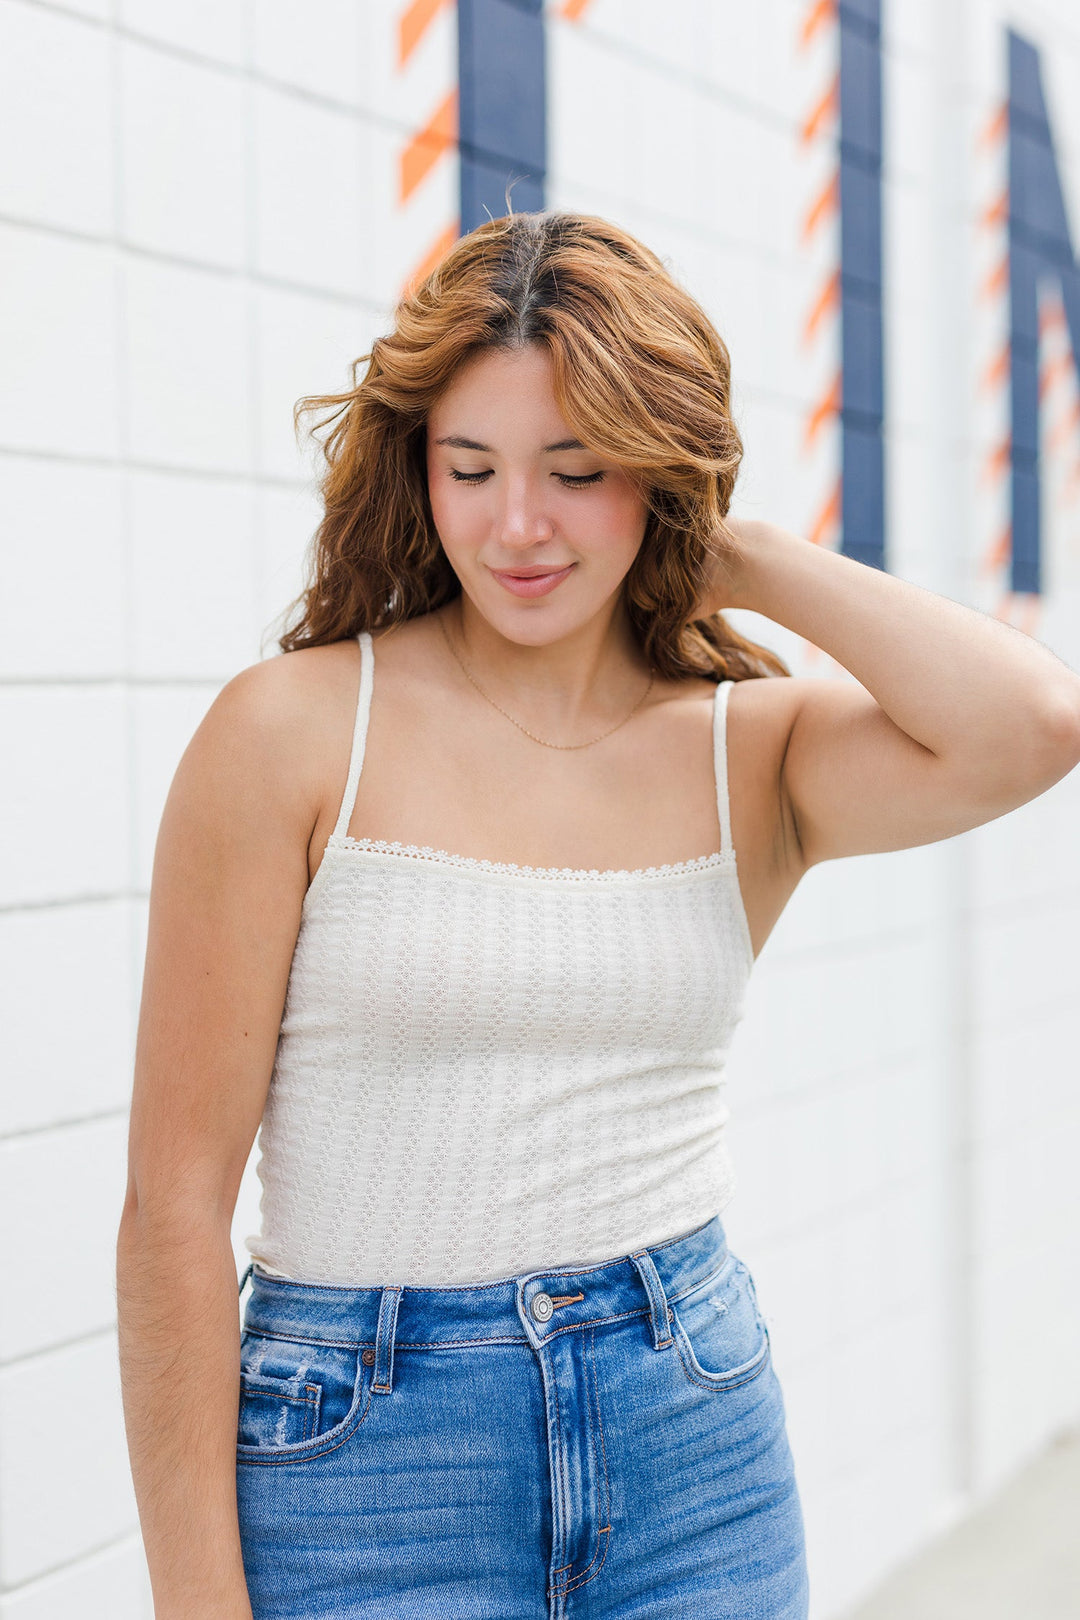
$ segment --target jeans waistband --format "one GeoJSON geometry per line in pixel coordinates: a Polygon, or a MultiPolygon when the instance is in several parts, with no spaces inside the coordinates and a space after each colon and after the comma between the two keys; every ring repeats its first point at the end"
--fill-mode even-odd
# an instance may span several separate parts
{"type": "Polygon", "coordinates": [[[530,1343],[537,1348],[560,1333],[636,1315],[650,1314],[657,1349],[672,1340],[667,1307],[717,1273],[729,1255],[719,1214],[686,1233],[607,1261],[576,1266],[543,1268],[480,1284],[452,1286],[396,1285],[353,1287],[307,1283],[272,1277],[250,1266],[251,1290],[244,1310],[243,1327],[252,1332],[351,1347],[420,1348],[454,1344],[530,1343]]]}

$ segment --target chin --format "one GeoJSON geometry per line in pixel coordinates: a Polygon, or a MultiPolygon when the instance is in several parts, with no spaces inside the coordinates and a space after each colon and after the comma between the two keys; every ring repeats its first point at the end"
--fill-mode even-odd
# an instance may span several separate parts
{"type": "Polygon", "coordinates": [[[557,592],[548,597],[507,601],[501,587],[496,585],[494,589],[503,600],[493,599],[490,590],[475,596],[466,591],[470,606],[499,634],[509,641],[525,646],[541,646],[563,639],[580,629],[604,607],[603,603],[584,605],[567,601],[556,603],[553,599],[557,592]]]}

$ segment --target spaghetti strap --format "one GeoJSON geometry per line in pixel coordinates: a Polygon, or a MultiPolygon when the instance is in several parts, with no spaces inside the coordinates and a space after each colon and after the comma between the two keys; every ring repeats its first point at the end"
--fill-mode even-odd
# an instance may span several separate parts
{"type": "Polygon", "coordinates": [[[731,688],[737,683],[729,679],[718,683],[714,699],[713,724],[713,754],[718,816],[721,835],[721,852],[733,850],[731,830],[728,783],[726,732],[726,711],[731,688]]]}
{"type": "Polygon", "coordinates": [[[357,638],[360,649],[360,676],[357,705],[347,781],[333,835],[334,839],[340,839],[346,834],[356,796],[364,757],[373,688],[374,658],[372,637],[368,631],[362,631],[357,638]]]}

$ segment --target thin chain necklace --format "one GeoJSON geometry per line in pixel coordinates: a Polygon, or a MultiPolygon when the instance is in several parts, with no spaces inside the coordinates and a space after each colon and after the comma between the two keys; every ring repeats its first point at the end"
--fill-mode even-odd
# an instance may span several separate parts
{"type": "Polygon", "coordinates": [[[476,681],[451,642],[443,616],[439,614],[439,622],[449,649],[469,681],[485,700],[508,719],[527,736],[546,747],[562,750],[574,750],[588,747],[610,735],[628,722],[646,700],[654,684],[655,672],[650,670],[649,680],[645,690],[627,715],[614,726],[585,742],[576,744],[559,744],[540,737],[529,730],[491,698],[476,681]]]}

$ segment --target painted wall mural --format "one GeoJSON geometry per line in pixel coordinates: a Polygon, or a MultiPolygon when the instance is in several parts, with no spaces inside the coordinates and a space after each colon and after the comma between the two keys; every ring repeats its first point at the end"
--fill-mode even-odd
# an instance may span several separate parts
{"type": "MultiPolygon", "coordinates": [[[[1043,589],[1040,412],[1057,377],[1074,369],[1080,353],[1080,272],[1073,247],[1044,88],[1039,52],[1032,43],[1010,30],[1007,35],[1008,68],[1007,137],[1008,163],[1008,237],[1010,436],[1011,586],[1015,593],[1039,593],[1043,589]],[[1049,340],[1064,327],[1070,341],[1040,363],[1040,335],[1049,340]]],[[[1080,418],[1075,409],[1065,418],[1066,428],[1075,426],[1080,418]]]]}
{"type": "MultiPolygon", "coordinates": [[[[801,241],[808,249],[827,230],[836,248],[818,286],[810,288],[800,338],[807,349],[826,344],[835,356],[822,394],[807,409],[802,442],[808,451],[833,427],[828,456],[833,468],[807,536],[877,568],[888,566],[885,309],[888,286],[883,249],[884,96],[888,94],[881,0],[808,0],[797,21],[801,49],[828,41],[821,81],[794,133],[797,150],[831,151],[825,184],[816,184],[801,221],[801,241]]],[[[1004,581],[996,611],[1032,630],[1044,582],[1044,417],[1053,409],[1050,443],[1073,455],[1068,490],[1080,491],[1080,459],[1074,455],[1080,411],[1075,361],[1080,352],[1080,281],[1037,45],[1003,27],[1005,96],[980,135],[976,160],[988,153],[1002,173],[979,224],[1002,235],[1001,252],[978,292],[1001,310],[1003,335],[979,383],[980,391],[1006,390],[1008,426],[986,459],[983,478],[1007,489],[1007,514],[980,560],[980,574],[1004,581]]],[[[457,157],[459,209],[412,270],[406,286],[425,275],[458,235],[506,212],[506,188],[517,211],[545,206],[548,107],[547,28],[583,22],[593,0],[456,0],[457,79],[432,105],[429,117],[401,144],[398,201],[403,208],[434,166],[457,157]]],[[[398,69],[403,72],[428,29],[454,0],[409,0],[398,22],[398,69]]]]}

